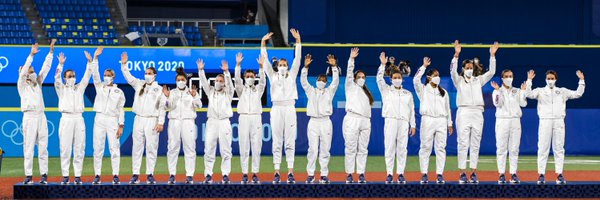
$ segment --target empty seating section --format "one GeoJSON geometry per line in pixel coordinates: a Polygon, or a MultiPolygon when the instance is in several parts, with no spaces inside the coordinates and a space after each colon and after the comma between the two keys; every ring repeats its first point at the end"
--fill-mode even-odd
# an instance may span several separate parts
{"type": "Polygon", "coordinates": [[[257,43],[256,41],[260,41],[263,36],[269,32],[268,25],[217,25],[217,38],[223,42],[224,46],[259,46],[260,42],[257,43]],[[254,41],[254,43],[246,43],[246,41],[254,41]],[[232,42],[225,42],[230,41],[232,42]]]}
{"type": "Polygon", "coordinates": [[[20,2],[19,0],[0,0],[0,44],[31,44],[35,42],[28,19],[26,17],[20,2]]]}
{"type": "MultiPolygon", "coordinates": [[[[129,25],[129,31],[134,32],[136,31],[142,34],[146,33],[151,34],[175,34],[176,29],[181,29],[185,35],[189,46],[203,46],[202,35],[198,26],[185,26],[182,28],[179,26],[173,26],[159,25],[155,26],[149,25],[144,25],[140,26],[134,25],[129,25]]],[[[141,39],[138,39],[133,42],[137,45],[141,45],[142,43],[141,39]]]]}
{"type": "Polygon", "coordinates": [[[48,34],[48,38],[58,38],[57,44],[82,45],[119,45],[118,35],[111,19],[109,11],[104,0],[35,0],[36,7],[39,11],[43,27],[48,34]]]}

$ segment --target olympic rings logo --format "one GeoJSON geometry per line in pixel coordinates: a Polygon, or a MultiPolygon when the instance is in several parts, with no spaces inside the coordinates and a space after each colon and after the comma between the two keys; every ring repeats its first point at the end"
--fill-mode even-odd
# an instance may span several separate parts
{"type": "MultiPolygon", "coordinates": [[[[1,126],[1,130],[0,130],[5,137],[10,138],[11,142],[16,145],[23,145],[23,138],[21,138],[21,141],[16,139],[19,134],[22,137],[23,137],[23,130],[22,123],[20,126],[16,121],[12,120],[7,120],[3,122],[1,126]]],[[[53,122],[48,120],[48,137],[52,136],[54,134],[55,130],[55,126],[53,122]]]]}

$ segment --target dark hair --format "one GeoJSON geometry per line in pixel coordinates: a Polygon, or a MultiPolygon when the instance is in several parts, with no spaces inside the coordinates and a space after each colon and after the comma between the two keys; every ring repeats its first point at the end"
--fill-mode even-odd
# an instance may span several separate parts
{"type": "MultiPolygon", "coordinates": [[[[148,84],[143,84],[143,86],[138,95],[140,96],[143,95],[145,88],[147,85],[148,84]]],[[[149,67],[145,69],[149,69],[152,70],[155,75],[157,75],[157,70],[153,67],[149,67]]]]}
{"type": "MultiPolygon", "coordinates": [[[[369,102],[371,106],[374,104],[374,99],[372,93],[371,93],[366,85],[366,81],[365,83],[362,87],[363,90],[368,97],[369,98],[369,102]]],[[[355,78],[358,73],[360,73],[365,74],[365,78],[366,78],[366,74],[365,72],[361,70],[357,70],[354,75],[355,75],[355,78]]]]}
{"type": "Polygon", "coordinates": [[[557,72],[553,70],[548,70],[546,73],[546,75],[551,74],[555,76],[555,79],[558,79],[557,72]]]}
{"type": "Polygon", "coordinates": [[[256,75],[256,73],[252,70],[249,69],[245,71],[244,75],[248,73],[253,73],[251,74],[256,75]]]}
{"type": "Polygon", "coordinates": [[[503,76],[505,73],[512,72],[512,70],[508,69],[506,69],[502,71],[501,74],[501,78],[503,78],[503,76]]]}
{"type": "MultiPolygon", "coordinates": [[[[467,60],[463,60],[462,64],[462,68],[466,68],[464,67],[468,64],[473,64],[474,66],[474,61],[471,59],[465,59],[467,60]]],[[[461,70],[460,75],[460,76],[464,76],[464,70],[465,69],[461,70]]]]}
{"type": "Polygon", "coordinates": [[[74,74],[74,70],[70,69],[68,69],[63,72],[63,77],[67,78],[66,77],[66,73],[69,72],[73,72],[74,74]]]}
{"type": "Polygon", "coordinates": [[[401,78],[403,74],[400,69],[394,69],[392,70],[391,70],[389,75],[390,77],[390,79],[393,75],[394,74],[400,74],[401,78]]]}
{"type": "MultiPolygon", "coordinates": [[[[431,79],[433,75],[433,74],[437,72],[439,74],[438,70],[432,68],[427,71],[426,76],[430,78],[427,79],[426,77],[426,81],[425,85],[429,84],[431,79]]],[[[444,97],[446,93],[444,89],[438,84],[437,87],[442,97],[444,97]]]]}
{"type": "Polygon", "coordinates": [[[398,69],[400,70],[400,73],[404,75],[404,74],[408,74],[408,70],[411,66],[410,61],[408,60],[401,60],[398,65],[398,69]]]}
{"type": "Polygon", "coordinates": [[[288,63],[289,64],[288,60],[284,58],[280,58],[278,61],[278,63],[282,61],[284,61],[288,63]]]}
{"type": "Polygon", "coordinates": [[[176,74],[176,78],[180,76],[183,76],[187,81],[188,75],[184,72],[184,68],[182,67],[178,67],[176,70],[177,76],[176,74]]]}
{"type": "Polygon", "coordinates": [[[326,83],[328,80],[327,75],[323,74],[319,74],[321,75],[318,75],[317,80],[322,79],[320,78],[324,78],[326,83]]]}

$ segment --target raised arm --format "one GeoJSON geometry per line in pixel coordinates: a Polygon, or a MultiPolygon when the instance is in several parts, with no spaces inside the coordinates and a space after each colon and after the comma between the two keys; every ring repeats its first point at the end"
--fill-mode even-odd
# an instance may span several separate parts
{"type": "Polygon", "coordinates": [[[579,70],[577,70],[576,74],[578,77],[579,78],[578,87],[576,91],[570,90],[567,89],[567,90],[566,94],[568,99],[575,99],[579,98],[583,95],[585,88],[584,74],[579,70]]]}
{"type": "Polygon", "coordinates": [[[385,82],[384,76],[385,70],[385,63],[386,63],[388,59],[385,54],[385,52],[381,52],[379,58],[381,63],[378,69],[376,79],[378,87],[382,96],[387,95],[386,91],[389,89],[389,85],[385,82]]]}
{"type": "Polygon", "coordinates": [[[308,71],[309,68],[311,63],[312,63],[312,56],[309,54],[308,53],[305,57],[305,64],[303,70],[302,68],[301,77],[301,85],[307,95],[314,92],[314,89],[310,84],[307,79],[308,71]]]}
{"type": "Polygon", "coordinates": [[[240,96],[241,96],[243,91],[244,85],[244,84],[241,77],[241,63],[243,59],[241,52],[236,55],[236,66],[234,71],[235,77],[235,89],[239,97],[240,96]]]}
{"type": "Polygon", "coordinates": [[[328,88],[331,94],[335,94],[339,85],[339,76],[340,72],[339,71],[339,67],[337,66],[333,66],[331,67],[332,71],[332,81],[328,88]]]}
{"type": "Polygon", "coordinates": [[[457,39],[454,43],[455,53],[451,62],[450,73],[451,74],[451,78],[455,86],[458,86],[458,84],[460,80],[460,76],[457,70],[458,66],[458,61],[459,55],[461,51],[461,45],[457,39]]]}
{"type": "Polygon", "coordinates": [[[267,62],[269,61],[266,61],[265,57],[260,56],[257,60],[257,61],[259,65],[259,79],[258,90],[259,94],[263,95],[266,85],[266,74],[264,70],[263,63],[267,62]]]}
{"type": "Polygon", "coordinates": [[[491,85],[494,89],[493,93],[492,94],[493,105],[496,107],[500,107],[503,106],[504,101],[502,93],[500,90],[500,86],[495,82],[493,81],[492,80],[491,85]]]}
{"type": "Polygon", "coordinates": [[[63,87],[63,82],[62,84],[61,76],[64,64],[64,63],[66,60],[66,58],[62,52],[58,55],[59,64],[57,67],[56,72],[54,77],[55,81],[54,84],[56,92],[58,96],[61,96],[63,87]]]}
{"type": "Polygon", "coordinates": [[[205,74],[204,68],[205,64],[202,59],[198,59],[196,63],[198,68],[198,73],[200,80],[200,82],[201,86],[207,95],[210,94],[211,88],[205,74]]]}
{"type": "Polygon", "coordinates": [[[418,70],[413,78],[413,84],[418,97],[420,99],[425,86],[422,84],[421,79],[426,69],[431,63],[431,59],[428,57],[424,57],[423,60],[423,64],[418,70]]]}
{"type": "Polygon", "coordinates": [[[19,90],[21,90],[26,82],[28,77],[29,69],[33,60],[33,56],[34,58],[35,54],[39,53],[39,47],[37,43],[33,45],[32,46],[31,51],[26,60],[25,64],[22,66],[21,66],[18,77],[17,86],[19,90]]]}
{"type": "Polygon", "coordinates": [[[90,62],[93,66],[93,81],[96,88],[103,86],[103,85],[100,74],[99,69],[98,61],[98,57],[102,54],[103,48],[102,46],[98,47],[94,53],[93,61],[90,54],[86,51],[84,51],[85,54],[88,61],[88,65],[90,62]]]}
{"type": "Polygon", "coordinates": [[[97,63],[93,64],[92,63],[88,63],[86,66],[86,69],[83,76],[81,80],[77,86],[77,89],[81,91],[85,91],[86,87],[88,86],[91,75],[94,70],[94,66],[97,66],[97,63]]]}
{"type": "Polygon", "coordinates": [[[268,54],[266,48],[266,42],[271,39],[271,38],[273,34],[272,31],[264,36],[263,37],[261,41],[261,55],[259,56],[263,57],[264,61],[264,67],[265,73],[269,79],[270,79],[274,72],[272,66],[271,62],[269,62],[268,58],[268,54]]]}
{"type": "Polygon", "coordinates": [[[128,68],[127,67],[128,56],[127,52],[123,52],[121,55],[121,70],[125,79],[131,86],[135,88],[141,85],[145,82],[132,76],[128,68]]]}
{"type": "Polygon", "coordinates": [[[302,56],[301,40],[299,31],[293,28],[289,31],[291,32],[293,37],[296,39],[295,50],[295,55],[294,59],[292,63],[292,67],[290,71],[290,74],[292,78],[296,79],[297,76],[300,69],[301,62],[302,56]]]}
{"type": "Polygon", "coordinates": [[[354,82],[354,70],[355,64],[354,62],[359,53],[359,49],[356,47],[354,48],[352,48],[348,62],[346,80],[346,87],[348,87],[348,85],[354,82]]]}
{"type": "Polygon", "coordinates": [[[484,85],[492,79],[495,73],[496,69],[496,60],[495,56],[499,46],[498,42],[494,42],[494,43],[490,48],[490,62],[489,60],[490,65],[489,70],[481,76],[481,83],[482,87],[484,85]]]}
{"type": "Polygon", "coordinates": [[[526,92],[527,88],[526,83],[522,83],[519,92],[519,106],[522,107],[526,107],[527,105],[526,92]]]}
{"type": "Polygon", "coordinates": [[[53,59],[54,45],[56,43],[56,39],[52,39],[50,46],[50,50],[45,59],[41,69],[37,80],[38,84],[43,84],[43,83],[49,72],[50,71],[53,59]]]}
{"type": "Polygon", "coordinates": [[[227,61],[223,60],[222,63],[222,68],[224,72],[223,72],[225,79],[225,89],[227,89],[231,98],[235,97],[234,96],[235,90],[233,83],[228,67],[227,61]]]}
{"type": "Polygon", "coordinates": [[[527,98],[533,99],[537,99],[539,95],[539,89],[532,90],[532,80],[535,76],[535,74],[534,70],[530,70],[528,73],[528,78],[525,84],[526,84],[526,89],[525,93],[527,98]]]}

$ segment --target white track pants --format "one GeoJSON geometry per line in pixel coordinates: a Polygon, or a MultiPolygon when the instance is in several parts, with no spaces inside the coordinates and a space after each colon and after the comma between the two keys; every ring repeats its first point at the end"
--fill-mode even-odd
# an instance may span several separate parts
{"type": "Polygon", "coordinates": [[[407,153],[407,146],[409,134],[409,123],[403,120],[390,118],[385,118],[384,131],[384,140],[385,158],[386,170],[387,174],[393,174],[394,164],[395,160],[397,164],[396,174],[403,174],[406,165],[407,153]]]}
{"type": "Polygon", "coordinates": [[[94,162],[94,169],[95,175],[101,175],[102,167],[102,161],[104,156],[105,146],[106,139],[108,138],[108,144],[111,157],[112,175],[118,175],[120,167],[120,142],[117,136],[117,132],[119,128],[118,119],[117,117],[108,116],[101,113],[97,113],[94,121],[93,134],[94,162]]]}
{"type": "Polygon", "coordinates": [[[250,151],[252,152],[252,173],[258,173],[260,166],[260,157],[262,145],[263,134],[262,117],[260,114],[256,115],[252,115],[240,114],[239,117],[238,131],[239,143],[241,165],[242,173],[244,174],[248,174],[249,159],[250,151]]]}
{"type": "Polygon", "coordinates": [[[33,168],[34,148],[36,144],[38,147],[38,152],[39,168],[40,174],[47,174],[48,170],[48,152],[47,148],[48,144],[48,126],[46,117],[44,113],[24,113],[22,122],[23,138],[24,166],[25,176],[33,176],[33,168]]]}
{"type": "Polygon", "coordinates": [[[273,137],[272,144],[273,161],[275,170],[279,170],[281,162],[282,156],[282,146],[285,146],[285,153],[287,165],[287,169],[293,169],[294,165],[295,143],[297,135],[297,115],[294,105],[288,106],[273,106],[270,113],[270,119],[272,130],[273,137]]]}
{"type": "Polygon", "coordinates": [[[565,130],[564,117],[559,119],[540,119],[538,135],[539,135],[538,144],[538,174],[545,174],[548,157],[551,143],[555,161],[555,172],[558,174],[563,173],[564,157],[565,152],[564,148],[565,138],[565,130]]]}
{"type": "Polygon", "coordinates": [[[205,146],[204,153],[205,151],[204,159],[205,169],[204,175],[212,175],[215,161],[217,144],[219,145],[220,154],[222,158],[221,165],[221,169],[222,175],[229,175],[231,169],[232,147],[231,148],[232,140],[232,131],[231,124],[229,119],[215,119],[209,118],[206,124],[205,146]]]}
{"type": "Polygon", "coordinates": [[[146,151],[146,174],[153,174],[156,163],[157,157],[157,153],[159,141],[159,133],[154,130],[154,129],[158,122],[158,118],[154,117],[146,117],[136,116],[134,120],[133,131],[132,135],[133,139],[132,154],[132,173],[139,175],[142,161],[142,157],[144,153],[144,148],[146,151]]]}
{"type": "Polygon", "coordinates": [[[347,113],[344,118],[343,125],[343,135],[345,142],[345,170],[347,174],[351,174],[355,172],[355,163],[356,165],[356,171],[359,175],[365,173],[366,166],[368,154],[368,147],[370,136],[371,131],[371,127],[370,118],[367,118],[347,113]]]}
{"type": "Polygon", "coordinates": [[[427,116],[422,116],[421,126],[420,131],[420,147],[419,154],[420,166],[420,170],[422,174],[426,174],[428,172],[429,164],[429,159],[432,151],[432,147],[435,146],[436,164],[436,174],[443,174],[446,160],[446,149],[448,129],[447,118],[443,117],[436,118],[427,116]]]}
{"type": "Polygon", "coordinates": [[[457,114],[456,123],[457,127],[458,153],[458,168],[462,170],[462,169],[466,169],[467,155],[468,153],[470,156],[470,169],[476,169],[478,162],[480,146],[482,136],[483,124],[484,121],[482,111],[478,109],[473,108],[469,108],[459,107],[457,114]]]}
{"type": "Polygon", "coordinates": [[[196,155],[196,150],[197,128],[195,123],[195,119],[170,119],[168,125],[168,147],[167,158],[169,174],[172,175],[176,175],[177,167],[176,169],[179,154],[182,144],[183,144],[184,159],[185,165],[186,176],[193,176],[195,171],[196,155]]]}
{"type": "Polygon", "coordinates": [[[321,168],[321,176],[328,176],[328,165],[330,158],[330,150],[331,146],[332,136],[333,129],[331,120],[327,116],[322,118],[311,118],[308,123],[307,133],[309,146],[307,156],[308,161],[307,164],[307,172],[309,176],[314,176],[315,172],[317,156],[319,159],[319,164],[321,168]]]}
{"type": "Polygon", "coordinates": [[[495,131],[496,133],[497,161],[498,171],[501,175],[505,173],[507,154],[509,155],[510,174],[517,174],[518,159],[521,135],[521,125],[520,118],[497,118],[496,121],[495,131]]]}
{"type": "Polygon", "coordinates": [[[60,121],[59,129],[60,151],[62,176],[69,176],[71,153],[73,153],[73,163],[74,173],[75,177],[80,177],[82,174],[82,170],[85,153],[86,130],[84,120],[81,113],[75,114],[70,114],[62,113],[60,121]]]}

